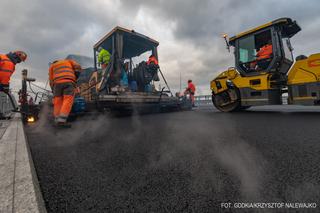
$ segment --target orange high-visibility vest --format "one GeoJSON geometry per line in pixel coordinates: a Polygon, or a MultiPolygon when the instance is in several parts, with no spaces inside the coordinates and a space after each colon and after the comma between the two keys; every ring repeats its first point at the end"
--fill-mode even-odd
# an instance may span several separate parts
{"type": "Polygon", "coordinates": [[[261,47],[257,54],[257,60],[259,60],[271,58],[272,54],[272,45],[270,44],[266,44],[268,45],[263,45],[265,46],[261,47]]]}
{"type": "Polygon", "coordinates": [[[150,56],[147,62],[147,66],[148,65],[152,63],[155,63],[153,64],[158,65],[158,61],[155,56],[152,56],[151,58],[150,56]]]}
{"type": "Polygon", "coordinates": [[[7,85],[9,84],[11,75],[14,73],[15,69],[15,64],[9,59],[7,55],[0,54],[0,84],[3,84],[7,85]]]}
{"type": "Polygon", "coordinates": [[[51,84],[64,83],[66,83],[71,82],[76,83],[76,79],[77,80],[75,72],[81,69],[81,67],[78,63],[73,60],[65,59],[67,60],[61,60],[57,61],[50,66],[49,71],[49,79],[51,84]]]}
{"type": "Polygon", "coordinates": [[[193,93],[195,93],[196,89],[194,84],[191,82],[189,83],[188,84],[188,90],[193,93]]]}

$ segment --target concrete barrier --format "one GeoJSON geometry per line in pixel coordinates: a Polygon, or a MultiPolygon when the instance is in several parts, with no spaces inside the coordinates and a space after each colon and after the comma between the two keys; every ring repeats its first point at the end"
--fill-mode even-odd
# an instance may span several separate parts
{"type": "Polygon", "coordinates": [[[16,113],[12,119],[4,121],[0,121],[2,124],[0,133],[0,208],[0,212],[3,213],[9,212],[18,213],[35,212],[33,213],[46,212],[37,177],[35,171],[29,148],[28,143],[27,143],[20,114],[16,113]]]}

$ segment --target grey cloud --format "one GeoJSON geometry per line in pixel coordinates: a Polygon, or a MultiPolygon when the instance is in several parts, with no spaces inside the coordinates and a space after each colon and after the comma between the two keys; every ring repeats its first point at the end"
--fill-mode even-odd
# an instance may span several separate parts
{"type": "MultiPolygon", "coordinates": [[[[173,32],[175,39],[188,41],[192,45],[204,53],[198,58],[193,58],[192,60],[202,61],[202,67],[196,70],[190,70],[187,65],[178,62],[184,69],[185,78],[192,77],[196,83],[203,86],[208,85],[210,80],[219,72],[231,66],[234,66],[233,55],[227,53],[223,40],[220,37],[222,33],[227,33],[231,36],[235,34],[278,18],[283,17],[291,17],[297,20],[300,25],[308,27],[308,24],[313,21],[315,17],[319,17],[317,3],[315,0],[308,1],[294,0],[289,2],[284,0],[280,1],[276,0],[261,1],[247,0],[241,1],[231,0],[221,1],[205,0],[201,1],[193,0],[186,1],[182,0],[170,1],[157,0],[159,1],[135,0],[122,0],[123,6],[137,10],[141,8],[148,8],[156,17],[165,21],[169,19],[174,21],[176,26],[173,32]]],[[[313,41],[311,45],[305,50],[298,45],[305,43],[304,35],[293,40],[293,46],[296,42],[298,46],[296,55],[306,52],[314,52],[315,45],[313,42],[317,40],[317,33],[313,31],[314,33],[307,34],[309,42],[313,41]]],[[[172,84],[174,88],[178,88],[179,84],[179,72],[172,70],[177,74],[170,76],[172,84]]],[[[314,22],[313,26],[317,26],[314,22]]],[[[320,41],[316,41],[318,45],[320,41]]]]}
{"type": "MultiPolygon", "coordinates": [[[[94,12],[86,9],[80,1],[45,1],[39,0],[27,1],[15,0],[10,2],[10,4],[15,6],[12,11],[5,11],[3,6],[0,10],[0,15],[6,17],[6,19],[0,19],[0,25],[4,25],[5,29],[1,31],[2,37],[2,41],[11,40],[11,43],[6,45],[4,49],[8,51],[19,48],[24,50],[28,53],[29,57],[26,65],[32,68],[31,73],[36,70],[35,76],[41,79],[47,78],[47,73],[48,63],[55,59],[64,57],[68,54],[65,50],[70,44],[74,44],[74,47],[68,49],[76,50],[78,45],[84,45],[79,43],[75,44],[83,35],[86,29],[94,23],[91,17],[95,17],[94,12]],[[9,23],[7,19],[11,20],[9,23]]],[[[88,41],[88,48],[93,45],[92,41],[88,41]]]]}

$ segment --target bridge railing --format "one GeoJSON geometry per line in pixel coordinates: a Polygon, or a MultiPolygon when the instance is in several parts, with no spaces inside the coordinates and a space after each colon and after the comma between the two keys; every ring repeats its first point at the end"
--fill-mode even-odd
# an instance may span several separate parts
{"type": "Polygon", "coordinates": [[[210,95],[198,95],[200,96],[195,96],[195,105],[198,106],[203,105],[207,105],[212,104],[212,96],[210,95]]]}

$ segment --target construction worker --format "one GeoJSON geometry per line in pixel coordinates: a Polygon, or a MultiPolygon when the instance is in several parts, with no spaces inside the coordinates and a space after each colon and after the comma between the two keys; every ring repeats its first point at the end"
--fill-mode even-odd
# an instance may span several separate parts
{"type": "Polygon", "coordinates": [[[195,85],[192,83],[192,80],[188,80],[188,86],[185,91],[184,94],[189,94],[190,96],[190,98],[192,102],[192,106],[195,107],[195,99],[194,97],[196,89],[195,85]]]}
{"type": "Polygon", "coordinates": [[[256,55],[257,59],[257,64],[259,68],[263,70],[268,68],[270,61],[269,59],[271,59],[273,52],[273,48],[271,42],[272,41],[268,41],[268,43],[260,48],[256,55]]]}
{"type": "Polygon", "coordinates": [[[98,57],[98,61],[101,65],[101,68],[104,69],[107,67],[111,59],[111,55],[109,51],[101,47],[100,46],[98,50],[99,52],[98,57]]]}
{"type": "Polygon", "coordinates": [[[67,124],[67,119],[71,110],[73,105],[76,88],[76,81],[79,76],[81,71],[81,67],[76,61],[69,59],[59,60],[55,61],[50,65],[49,72],[49,80],[51,88],[53,91],[54,97],[53,101],[54,107],[53,114],[55,119],[55,123],[60,126],[63,126],[67,124]]]}
{"type": "Polygon", "coordinates": [[[160,80],[158,74],[159,64],[157,59],[154,54],[150,55],[148,60],[146,64],[147,64],[149,70],[152,74],[153,75],[153,79],[154,81],[158,81],[160,80]]]}
{"type": "Polygon", "coordinates": [[[0,54],[0,91],[7,93],[9,92],[9,89],[10,79],[15,70],[15,65],[23,61],[23,62],[27,59],[27,55],[25,52],[21,51],[15,51],[7,54],[0,54]]]}
{"type": "Polygon", "coordinates": [[[154,55],[152,55],[154,54],[150,55],[148,61],[147,60],[147,65],[153,64],[158,65],[159,65],[158,62],[158,61],[154,55]]]}

